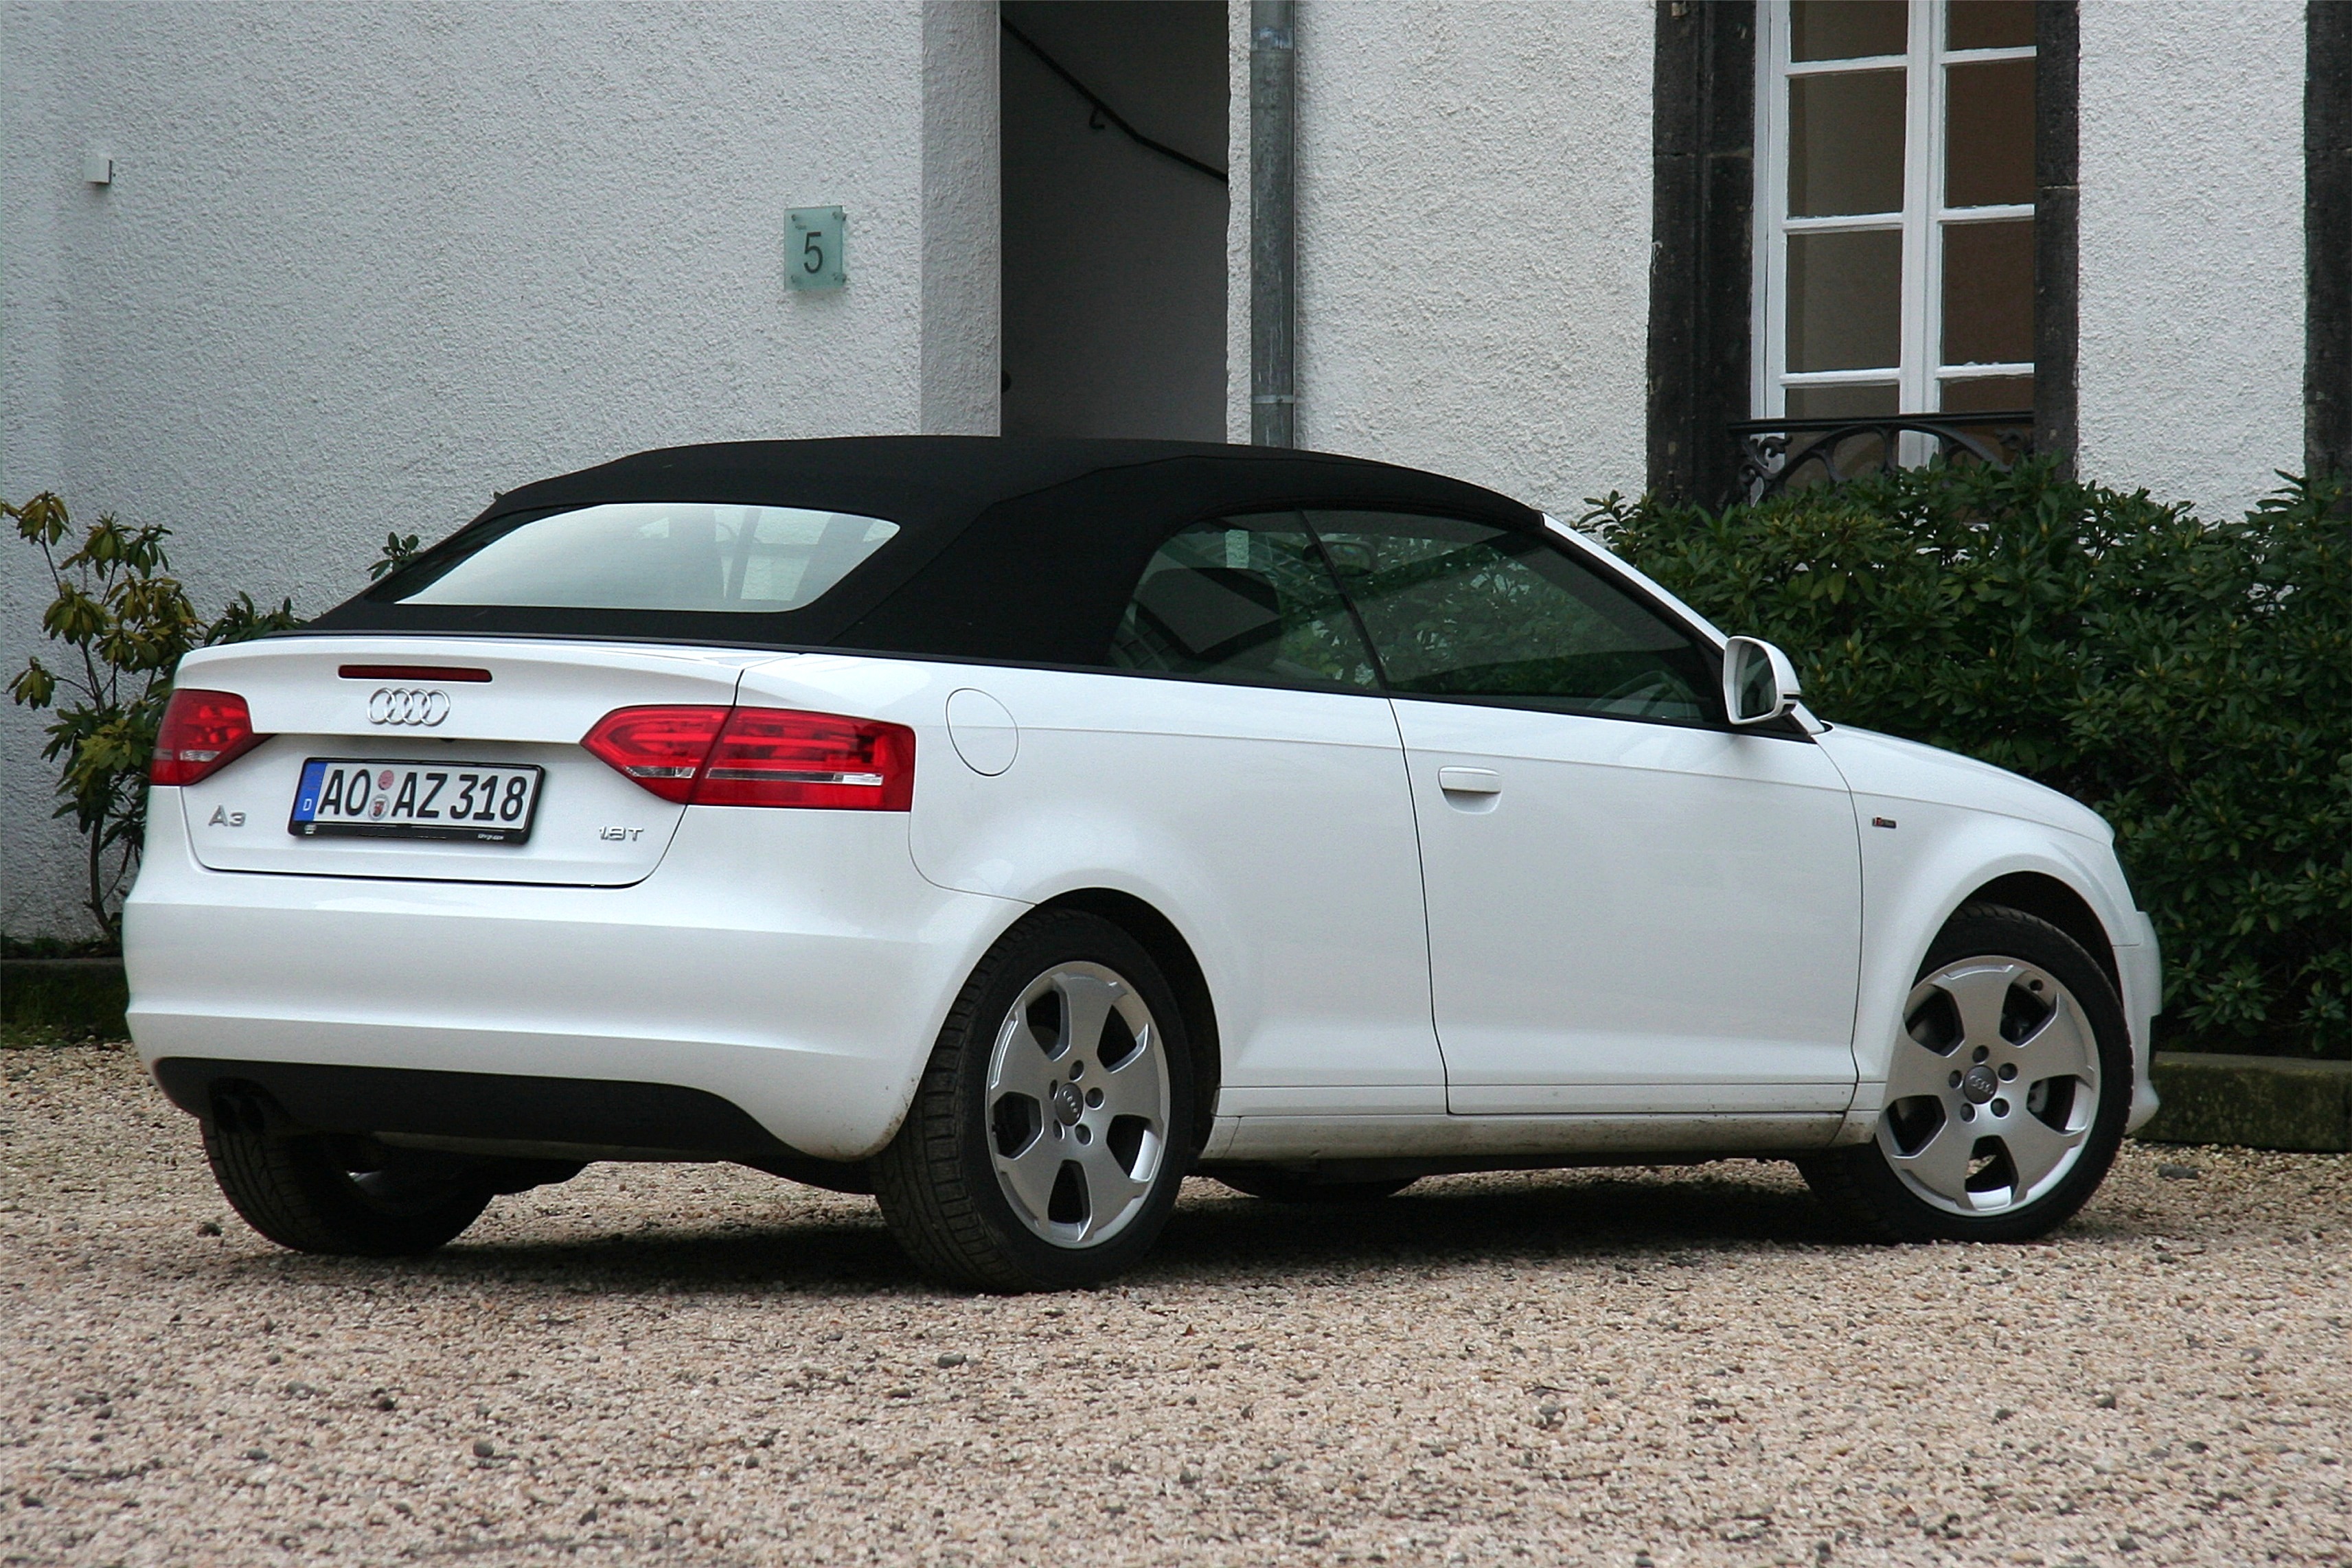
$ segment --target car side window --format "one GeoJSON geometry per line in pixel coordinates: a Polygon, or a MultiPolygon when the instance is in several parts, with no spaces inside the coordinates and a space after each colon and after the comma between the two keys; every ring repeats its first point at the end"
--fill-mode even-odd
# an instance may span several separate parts
{"type": "Polygon", "coordinates": [[[1307,514],[1378,653],[1390,689],[1400,695],[1465,696],[1562,711],[1704,724],[1716,718],[1713,664],[1688,634],[1589,567],[1538,538],[1454,518],[1360,512],[1318,511],[1307,514]]]}
{"type": "Polygon", "coordinates": [[[1115,632],[1108,662],[1115,668],[1192,674],[1254,684],[1377,690],[1380,683],[1372,659],[1315,542],[1297,513],[1223,519],[1189,528],[1166,542],[1149,561],[1115,632]]]}

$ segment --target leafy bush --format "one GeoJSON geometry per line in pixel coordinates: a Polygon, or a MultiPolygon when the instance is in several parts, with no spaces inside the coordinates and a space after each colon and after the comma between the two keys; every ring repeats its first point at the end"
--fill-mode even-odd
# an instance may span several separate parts
{"type": "Polygon", "coordinates": [[[2064,481],[2043,462],[2008,471],[1940,465],[1714,513],[1606,498],[1584,520],[1619,551],[1729,631],[1768,637],[1791,653],[1816,713],[1971,755],[2033,778],[2093,805],[2116,827],[2119,854],[2163,941],[2168,990],[2164,1035],[2205,1049],[2352,1055],[2352,522],[2342,517],[2343,485],[2291,479],[2245,518],[2210,524],[2147,497],[2064,481]]]}
{"type": "Polygon", "coordinates": [[[58,704],[42,755],[59,765],[58,816],[72,816],[86,842],[86,907],[110,944],[119,938],[119,897],[139,856],[146,796],[146,771],[173,669],[192,647],[240,641],[299,624],[289,601],[265,612],[241,593],[216,617],[203,619],[169,568],[163,527],[125,528],[103,515],[61,559],[56,551],[72,530],[67,508],[58,497],[45,492],[18,507],[0,501],[0,514],[15,519],[19,536],[39,550],[55,594],[43,617],[43,632],[68,651],[58,671],[34,656],[8,685],[15,702],[40,710],[58,704]]]}

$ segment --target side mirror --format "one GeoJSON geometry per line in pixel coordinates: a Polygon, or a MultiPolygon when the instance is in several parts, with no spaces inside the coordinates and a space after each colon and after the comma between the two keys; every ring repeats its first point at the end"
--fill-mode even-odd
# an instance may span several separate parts
{"type": "Polygon", "coordinates": [[[1743,636],[1730,638],[1725,646],[1722,679],[1726,712],[1732,725],[1743,727],[1766,723],[1788,714],[1795,706],[1801,688],[1792,663],[1781,650],[1761,640],[1743,636]]]}

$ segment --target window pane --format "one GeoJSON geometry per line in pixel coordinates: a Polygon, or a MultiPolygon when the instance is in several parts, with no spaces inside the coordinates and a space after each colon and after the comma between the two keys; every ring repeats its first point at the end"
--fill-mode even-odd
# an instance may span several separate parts
{"type": "Polygon", "coordinates": [[[1311,539],[1296,513],[1276,517],[1223,520],[1186,529],[1160,549],[1148,564],[1114,637],[1108,661],[1112,667],[1205,675],[1244,682],[1289,685],[1377,688],[1378,680],[1361,638],[1311,539]]]}
{"type": "Polygon", "coordinates": [[[1787,388],[1786,394],[1787,417],[1797,419],[1838,418],[1863,418],[1895,414],[1899,409],[1898,389],[1893,382],[1787,388]]]}
{"type": "Polygon", "coordinates": [[[1454,520],[1383,514],[1318,512],[1309,514],[1381,655],[1391,689],[1401,693],[1478,696],[1547,709],[1701,722],[1711,716],[1712,665],[1683,632],[1541,538],[1454,520]]]}
{"type": "Polygon", "coordinates": [[[1790,58],[1802,61],[1899,55],[1907,51],[1908,0],[1791,0],[1790,58]]]}
{"type": "Polygon", "coordinates": [[[1946,412],[1963,413],[2026,411],[2033,407],[2034,378],[2027,377],[1976,377],[1943,382],[1940,391],[1941,409],[1946,412]]]}
{"type": "Polygon", "coordinates": [[[1793,78],[1790,82],[1789,197],[1790,216],[1820,216],[1897,212],[1904,204],[1906,72],[1894,69],[1793,78]]]}
{"type": "Polygon", "coordinates": [[[899,532],[892,522],[858,516],[788,507],[648,502],[600,505],[542,516],[482,537],[457,553],[393,577],[372,597],[416,604],[751,612],[771,613],[807,607],[899,532]]]}
{"type": "MultiPolygon", "coordinates": [[[[1792,434],[1787,442],[1783,468],[1789,476],[1782,482],[1790,489],[1800,489],[1884,467],[1885,443],[1877,434],[1847,434],[1832,446],[1822,445],[1835,435],[1834,432],[1792,434]]],[[[1792,419],[1859,418],[1894,414],[1899,411],[1899,389],[1893,382],[1787,388],[1787,416],[1792,419]]]]}
{"type": "Polygon", "coordinates": [[[2033,223],[2028,220],[1944,225],[1942,363],[1948,365],[2031,361],[2032,357],[2033,223]]]}
{"type": "Polygon", "coordinates": [[[1951,66],[1948,70],[1948,138],[1945,203],[1952,208],[2035,201],[2033,129],[2034,110],[2034,61],[2023,59],[1951,66]]]}
{"type": "Polygon", "coordinates": [[[1954,50],[1976,48],[2032,47],[2035,43],[2034,0],[1949,0],[1947,47],[1954,50]]]}
{"type": "Polygon", "coordinates": [[[1797,234],[1788,236],[1787,369],[1792,371],[1894,368],[1900,361],[1902,238],[1898,230],[1797,234]]]}

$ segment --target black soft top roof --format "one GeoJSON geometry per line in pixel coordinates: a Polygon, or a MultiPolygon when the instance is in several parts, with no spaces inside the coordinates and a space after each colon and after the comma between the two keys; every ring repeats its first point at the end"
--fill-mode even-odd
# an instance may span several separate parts
{"type": "Polygon", "coordinates": [[[944,657],[1087,665],[1100,659],[1127,597],[1153,550],[1183,526],[1221,516],[1297,508],[1342,507],[1443,513],[1522,532],[1541,528],[1541,514],[1479,486],[1390,465],[1328,455],[1193,443],[948,436],[876,437],[715,444],[650,451],[514,489],[424,559],[519,517],[611,502],[663,500],[807,507],[885,518],[902,531],[814,605],[774,614],[447,606],[398,602],[398,575],[310,622],[310,631],[592,636],[780,648],[835,648],[944,657]]]}

